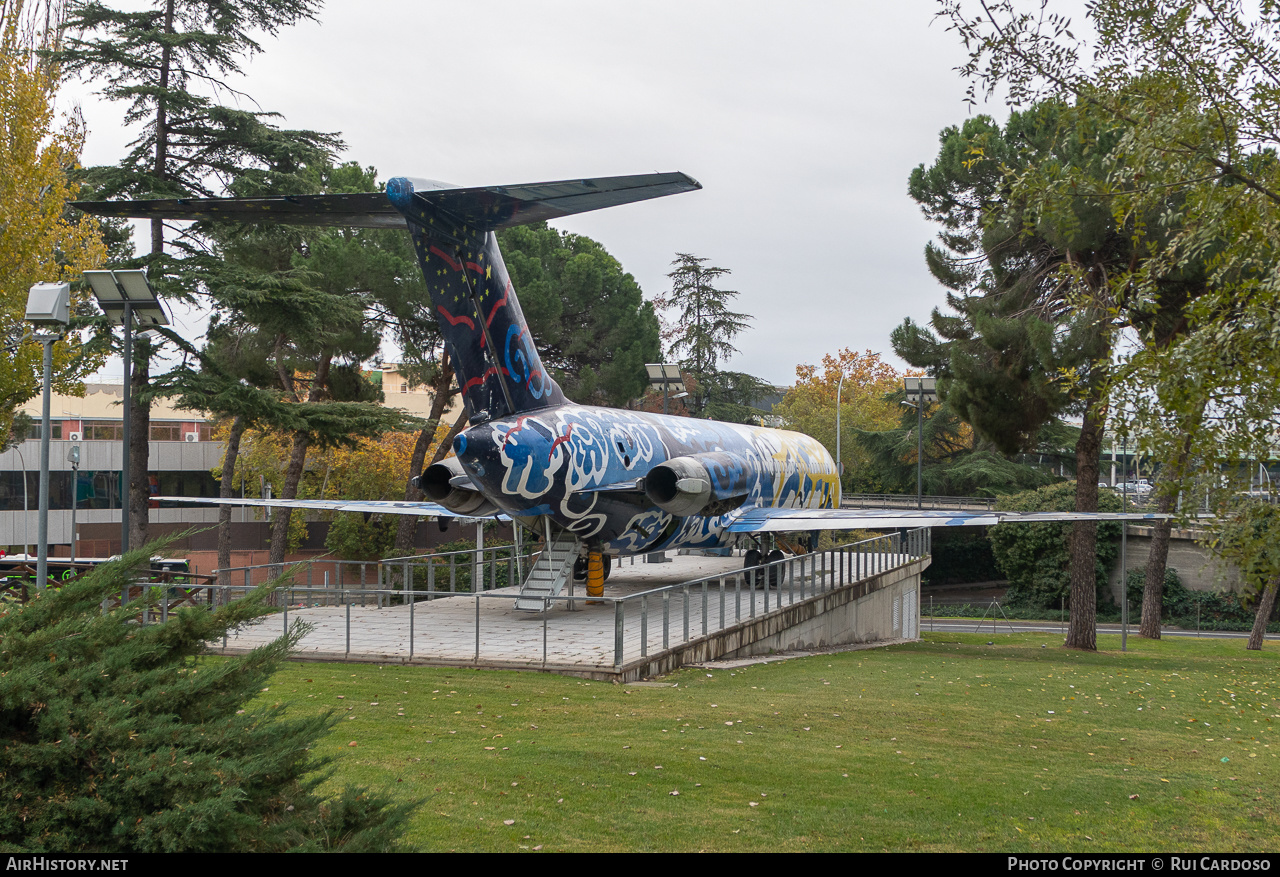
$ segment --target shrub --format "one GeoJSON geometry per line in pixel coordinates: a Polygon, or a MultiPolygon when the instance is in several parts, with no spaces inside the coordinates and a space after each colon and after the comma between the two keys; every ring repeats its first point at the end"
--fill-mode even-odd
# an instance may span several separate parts
{"type": "Polygon", "coordinates": [[[960,583],[986,582],[1002,578],[1001,570],[996,565],[991,544],[983,528],[934,528],[932,536],[932,562],[926,574],[928,582],[933,585],[960,583]]]}
{"type": "Polygon", "coordinates": [[[396,515],[367,516],[361,513],[338,513],[330,524],[324,546],[342,559],[373,561],[392,555],[398,522],[396,515]]]}
{"type": "MultiPolygon", "coordinates": [[[[989,535],[996,563],[1010,583],[1006,596],[1007,602],[1032,607],[1057,607],[1060,600],[1070,593],[1069,551],[1068,540],[1072,524],[1067,523],[1006,523],[990,528],[989,535]]],[[[1039,489],[1003,497],[997,504],[997,509],[1017,511],[1073,511],[1075,506],[1075,482],[1064,482],[1039,489]]],[[[1097,527],[1097,545],[1095,562],[1098,604],[1100,608],[1112,602],[1107,585],[1108,574],[1117,555],[1120,527],[1119,523],[1099,523],[1097,527]]],[[[1121,512],[1121,499],[1111,491],[1099,491],[1099,511],[1121,512]]]]}
{"type": "MultiPolygon", "coordinates": [[[[1254,622],[1255,612],[1245,607],[1238,595],[1232,593],[1188,590],[1181,582],[1176,570],[1168,568],[1165,575],[1162,609],[1162,621],[1186,628],[1200,627],[1205,629],[1248,630],[1254,622]]],[[[1145,582],[1145,572],[1141,569],[1131,569],[1127,575],[1127,592],[1131,607],[1141,607],[1145,582]]]]}
{"type": "Polygon", "coordinates": [[[301,628],[241,659],[199,660],[206,642],[221,639],[226,631],[273,611],[265,606],[269,585],[240,601],[216,608],[187,608],[171,613],[166,623],[142,624],[143,598],[104,612],[105,602],[131,585],[155,543],[60,587],[42,592],[25,605],[0,607],[0,732],[5,744],[0,769],[0,850],[36,852],[158,852],[320,850],[336,848],[370,851],[392,848],[413,805],[391,805],[385,798],[349,788],[329,801],[317,794],[326,762],[308,755],[310,746],[337,723],[332,714],[287,720],[279,706],[251,703],[302,632],[301,628]]]}

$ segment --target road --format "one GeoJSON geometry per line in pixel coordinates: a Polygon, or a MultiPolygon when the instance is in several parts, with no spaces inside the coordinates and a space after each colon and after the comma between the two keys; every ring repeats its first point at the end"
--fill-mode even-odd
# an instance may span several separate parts
{"type": "MultiPolygon", "coordinates": [[[[999,617],[994,621],[989,617],[981,622],[981,628],[975,621],[959,621],[951,619],[931,619],[927,616],[921,616],[920,631],[947,632],[986,632],[1004,634],[1016,632],[1056,633],[1065,635],[1066,625],[1054,622],[1010,621],[999,617]]],[[[1250,633],[1246,631],[1199,631],[1165,627],[1162,631],[1162,637],[1180,636],[1206,638],[1232,638],[1247,639],[1250,633]]],[[[1097,626],[1098,633],[1121,634],[1120,624],[1101,624],[1097,626]]],[[[1267,641],[1280,641],[1280,634],[1266,634],[1267,641]]],[[[1137,636],[1137,624],[1130,624],[1129,636],[1137,636]]]]}

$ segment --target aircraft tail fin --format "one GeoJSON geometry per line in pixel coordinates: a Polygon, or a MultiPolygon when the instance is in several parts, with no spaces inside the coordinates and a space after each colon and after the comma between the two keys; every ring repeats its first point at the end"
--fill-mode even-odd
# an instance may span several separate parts
{"type": "Polygon", "coordinates": [[[94,202],[74,202],[73,206],[99,216],[371,228],[407,228],[411,234],[430,295],[430,306],[453,356],[454,369],[473,422],[563,404],[563,392],[542,364],[500,254],[495,233],[499,229],[700,189],[700,183],[683,173],[676,172],[461,189],[436,182],[399,177],[389,180],[385,193],[366,193],[245,198],[94,202]]]}

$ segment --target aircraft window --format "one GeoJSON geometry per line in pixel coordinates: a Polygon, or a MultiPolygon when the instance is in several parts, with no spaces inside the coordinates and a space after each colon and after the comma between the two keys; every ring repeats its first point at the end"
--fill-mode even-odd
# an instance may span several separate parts
{"type": "MultiPolygon", "coordinates": [[[[631,457],[624,446],[622,441],[620,440],[615,442],[626,468],[630,468],[632,463],[631,457]]],[[[629,435],[627,440],[631,442],[629,435]]]]}

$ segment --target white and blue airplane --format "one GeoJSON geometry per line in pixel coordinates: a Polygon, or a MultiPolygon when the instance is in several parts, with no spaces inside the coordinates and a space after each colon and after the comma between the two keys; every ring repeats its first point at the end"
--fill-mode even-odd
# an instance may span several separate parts
{"type": "Polygon", "coordinates": [[[757,540],[745,559],[748,566],[782,557],[774,548],[765,559],[759,547],[773,545],[773,534],[836,530],[995,524],[1003,520],[1150,519],[1148,514],[1110,515],[842,508],[837,465],[817,439],[790,431],[573,404],[543,366],[500,253],[495,232],[503,228],[702,188],[693,178],[679,172],[464,189],[400,176],[389,181],[385,192],[281,197],[101,202],[78,202],[73,206],[99,216],[405,229],[410,233],[469,416],[469,427],[454,440],[454,455],[420,473],[418,483],[431,503],[286,500],[238,500],[236,504],[452,517],[507,516],[570,547],[589,569],[609,567],[606,559],[680,548],[718,548],[745,534],[757,540]]]}

